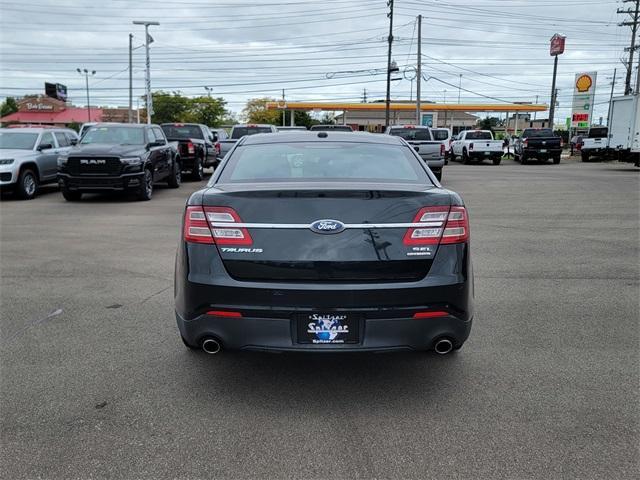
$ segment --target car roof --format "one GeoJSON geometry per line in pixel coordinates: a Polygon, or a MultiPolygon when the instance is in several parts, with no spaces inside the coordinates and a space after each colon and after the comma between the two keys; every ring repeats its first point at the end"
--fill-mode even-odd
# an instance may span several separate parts
{"type": "Polygon", "coordinates": [[[159,126],[155,124],[148,125],[148,124],[127,123],[111,122],[101,122],[91,125],[91,127],[100,126],[114,126],[130,128],[140,128],[148,126],[157,126],[155,127],[159,126]]]}
{"type": "Polygon", "coordinates": [[[76,133],[75,131],[69,128],[61,127],[48,128],[28,127],[15,127],[13,128],[0,128],[0,131],[14,132],[23,133],[33,133],[54,132],[58,132],[63,131],[76,133]]]}
{"type": "Polygon", "coordinates": [[[333,141],[338,142],[364,143],[394,145],[404,145],[404,141],[400,137],[378,134],[373,134],[366,132],[350,132],[330,131],[332,132],[300,131],[290,130],[276,133],[269,133],[259,134],[243,137],[242,145],[263,144],[273,144],[295,142],[329,142],[333,141]]]}

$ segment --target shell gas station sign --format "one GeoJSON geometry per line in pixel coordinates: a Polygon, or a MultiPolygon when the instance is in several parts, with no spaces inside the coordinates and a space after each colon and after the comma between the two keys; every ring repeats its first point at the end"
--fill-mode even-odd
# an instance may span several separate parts
{"type": "Polygon", "coordinates": [[[584,129],[589,128],[592,122],[592,118],[595,95],[596,82],[597,72],[576,73],[574,84],[574,91],[572,107],[571,123],[571,127],[575,128],[584,129]]]}

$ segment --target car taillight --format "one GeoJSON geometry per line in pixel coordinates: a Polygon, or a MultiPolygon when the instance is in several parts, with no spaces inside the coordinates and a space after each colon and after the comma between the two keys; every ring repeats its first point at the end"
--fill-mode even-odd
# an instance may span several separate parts
{"type": "Polygon", "coordinates": [[[523,147],[526,148],[528,147],[528,139],[524,139],[523,143],[523,147]]]}
{"type": "Polygon", "coordinates": [[[195,153],[195,149],[194,145],[190,140],[187,144],[187,149],[189,154],[193,154],[195,153]]]}
{"type": "Polygon", "coordinates": [[[445,156],[446,148],[445,150],[445,145],[441,143],[440,150],[440,154],[441,156],[445,156]]]}
{"type": "Polygon", "coordinates": [[[469,145],[469,150],[473,150],[474,146],[473,142],[472,144],[471,142],[469,145]]]}
{"type": "Polygon", "coordinates": [[[233,226],[242,222],[236,211],[229,207],[209,207],[191,206],[186,209],[184,225],[184,240],[189,242],[210,244],[227,245],[252,245],[252,238],[246,228],[233,226]]]}
{"type": "Polygon", "coordinates": [[[214,146],[215,150],[217,156],[219,156],[221,152],[221,147],[220,143],[216,143],[214,146]]]}
{"type": "Polygon", "coordinates": [[[469,225],[465,207],[454,206],[452,207],[425,207],[421,209],[415,217],[413,223],[424,223],[424,226],[411,227],[407,231],[403,239],[403,243],[408,246],[421,245],[432,245],[462,243],[468,241],[469,237],[469,225]]]}
{"type": "Polygon", "coordinates": [[[563,148],[564,147],[564,143],[562,137],[560,140],[560,148],[563,148]]]}

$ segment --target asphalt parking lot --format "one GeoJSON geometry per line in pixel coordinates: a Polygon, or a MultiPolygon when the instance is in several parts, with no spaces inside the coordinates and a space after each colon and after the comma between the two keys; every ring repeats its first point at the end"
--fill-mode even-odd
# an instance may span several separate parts
{"type": "Polygon", "coordinates": [[[173,315],[173,264],[184,200],[202,184],[186,183],[178,190],[159,188],[151,202],[131,202],[115,197],[91,196],[80,203],[66,203],[54,188],[30,202],[6,198],[0,203],[2,478],[462,478],[466,479],[581,478],[635,479],[639,471],[639,200],[640,171],[629,164],[564,162],[559,165],[520,165],[508,160],[499,166],[450,164],[444,171],[444,185],[461,193],[470,209],[477,312],[471,337],[459,353],[443,357],[424,353],[398,354],[320,355],[225,353],[215,356],[189,351],[181,344],[173,315]]]}

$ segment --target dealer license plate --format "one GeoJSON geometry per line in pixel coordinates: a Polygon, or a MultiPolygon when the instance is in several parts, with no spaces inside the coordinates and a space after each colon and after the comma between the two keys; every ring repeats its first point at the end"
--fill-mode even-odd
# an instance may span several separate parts
{"type": "Polygon", "coordinates": [[[359,336],[360,316],[351,314],[334,312],[332,313],[320,313],[302,314],[297,317],[297,336],[298,343],[317,344],[350,344],[359,342],[359,336]]]}

